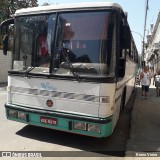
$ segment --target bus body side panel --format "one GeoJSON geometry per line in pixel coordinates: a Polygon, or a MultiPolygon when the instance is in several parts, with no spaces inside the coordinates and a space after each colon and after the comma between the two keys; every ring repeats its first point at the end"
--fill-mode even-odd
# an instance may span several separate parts
{"type": "Polygon", "coordinates": [[[136,72],[137,64],[132,62],[131,60],[127,59],[126,65],[126,69],[125,76],[129,76],[127,78],[128,80],[126,84],[126,98],[125,103],[126,105],[134,89],[135,85],[135,78],[136,72]]]}
{"type": "Polygon", "coordinates": [[[124,78],[118,81],[116,86],[115,93],[115,105],[113,105],[113,110],[114,108],[113,115],[113,131],[118,121],[120,114],[120,106],[122,101],[122,97],[125,96],[125,107],[131,95],[133,90],[134,90],[135,84],[135,77],[136,67],[136,63],[135,63],[128,58],[126,61],[126,65],[125,74],[124,78]],[[126,95],[123,95],[124,94],[126,95]]]}
{"type": "Polygon", "coordinates": [[[120,106],[121,102],[122,94],[124,87],[120,87],[122,88],[116,88],[115,98],[115,102],[113,114],[113,129],[112,127],[113,131],[118,121],[120,114],[120,106]]]}

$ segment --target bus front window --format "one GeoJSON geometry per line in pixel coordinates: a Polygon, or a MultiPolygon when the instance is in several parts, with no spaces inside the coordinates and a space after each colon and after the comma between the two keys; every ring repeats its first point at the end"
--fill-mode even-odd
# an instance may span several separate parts
{"type": "Polygon", "coordinates": [[[108,11],[100,11],[98,12],[88,12],[66,13],[62,13],[58,15],[57,26],[56,43],[53,63],[54,65],[54,74],[61,75],[72,74],[70,68],[72,64],[72,70],[76,72],[78,75],[103,76],[113,76],[114,72],[114,65],[115,55],[114,51],[115,41],[115,13],[108,11]],[[64,53],[58,51],[59,49],[63,50],[63,48],[67,49],[67,53],[68,62],[64,53]]]}
{"type": "Polygon", "coordinates": [[[38,72],[43,73],[43,68],[47,68],[44,71],[49,73],[49,67],[52,75],[61,76],[74,76],[74,73],[79,76],[106,76],[113,77],[115,72],[114,73],[115,64],[116,32],[116,23],[115,12],[111,11],[84,11],[82,12],[70,12],[39,15],[30,15],[18,17],[15,18],[15,37],[13,53],[13,70],[20,71],[28,72],[28,70],[33,69],[30,71],[36,73],[38,72]],[[62,51],[66,50],[66,53],[62,52],[62,51]]]}
{"type": "Polygon", "coordinates": [[[40,15],[38,16],[31,16],[17,17],[15,20],[15,36],[16,34],[15,41],[15,47],[13,53],[13,70],[26,70],[31,67],[44,67],[49,68],[50,63],[51,49],[51,38],[54,28],[55,15],[40,15]]]}

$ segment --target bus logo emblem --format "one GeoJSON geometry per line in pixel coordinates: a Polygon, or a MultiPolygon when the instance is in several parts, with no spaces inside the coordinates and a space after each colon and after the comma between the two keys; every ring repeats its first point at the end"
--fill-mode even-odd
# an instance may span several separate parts
{"type": "Polygon", "coordinates": [[[52,107],[53,105],[53,101],[51,100],[47,100],[46,103],[48,107],[52,107]]]}

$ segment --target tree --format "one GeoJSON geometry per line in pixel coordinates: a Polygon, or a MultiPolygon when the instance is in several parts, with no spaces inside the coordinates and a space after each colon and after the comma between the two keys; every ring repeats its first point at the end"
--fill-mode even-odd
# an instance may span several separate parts
{"type": "Polygon", "coordinates": [[[3,20],[10,17],[14,14],[16,10],[23,8],[33,7],[38,6],[37,0],[1,0],[0,3],[0,20],[3,19],[3,20]]]}
{"type": "MultiPolygon", "coordinates": [[[[4,20],[9,18],[13,16],[12,15],[16,12],[15,11],[22,8],[34,7],[38,6],[37,0],[0,0],[0,23],[4,20]]],[[[2,35],[0,35],[0,49],[1,47],[2,39],[2,35]]]]}
{"type": "Polygon", "coordinates": [[[38,0],[10,0],[10,5],[9,3],[10,9],[10,13],[13,14],[14,14],[16,10],[23,8],[34,7],[38,6],[37,1],[38,0]]]}
{"type": "Polygon", "coordinates": [[[46,6],[50,5],[50,4],[46,2],[42,4],[44,5],[42,6],[46,6]]]}
{"type": "Polygon", "coordinates": [[[1,21],[6,18],[7,18],[9,13],[7,12],[9,12],[8,7],[8,5],[7,0],[1,0],[0,3],[0,19],[1,21]]]}

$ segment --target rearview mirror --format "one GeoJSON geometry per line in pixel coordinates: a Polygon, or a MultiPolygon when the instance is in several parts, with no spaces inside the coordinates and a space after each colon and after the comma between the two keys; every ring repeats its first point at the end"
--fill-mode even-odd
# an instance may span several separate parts
{"type": "Polygon", "coordinates": [[[7,32],[8,34],[9,30],[8,32],[8,27],[10,24],[14,24],[14,18],[9,18],[11,19],[8,19],[4,21],[0,24],[0,34],[4,35],[3,34],[3,30],[5,29],[5,33],[6,33],[3,38],[3,54],[6,55],[7,55],[8,47],[9,46],[8,43],[9,40],[7,32]]]}
{"type": "Polygon", "coordinates": [[[8,35],[6,35],[8,34],[4,35],[3,40],[3,54],[6,55],[7,55],[8,47],[8,35]]]}

